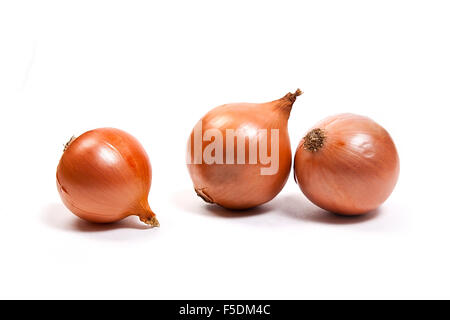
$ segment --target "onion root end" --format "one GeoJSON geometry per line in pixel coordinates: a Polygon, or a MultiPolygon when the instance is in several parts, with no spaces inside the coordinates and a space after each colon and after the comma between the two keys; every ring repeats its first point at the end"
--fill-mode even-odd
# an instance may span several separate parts
{"type": "Polygon", "coordinates": [[[326,139],[326,135],[324,130],[319,128],[315,128],[309,132],[308,133],[304,138],[304,141],[303,148],[311,152],[316,152],[320,150],[324,145],[324,143],[326,139]]]}
{"type": "Polygon", "coordinates": [[[195,188],[195,191],[197,195],[198,196],[207,203],[214,204],[215,202],[213,200],[205,191],[206,188],[195,188]]]}
{"type": "Polygon", "coordinates": [[[77,137],[74,134],[69,140],[68,142],[64,144],[64,147],[63,152],[65,152],[74,140],[76,140],[77,137]]]}

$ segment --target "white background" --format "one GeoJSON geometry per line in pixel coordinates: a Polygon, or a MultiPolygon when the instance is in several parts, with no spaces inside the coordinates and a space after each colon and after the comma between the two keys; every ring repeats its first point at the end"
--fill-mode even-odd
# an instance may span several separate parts
{"type": "Polygon", "coordinates": [[[450,298],[449,213],[448,209],[450,74],[450,4],[445,1],[236,1],[1,1],[0,12],[0,298],[276,298],[450,298]],[[298,87],[306,92],[294,105],[289,126],[293,149],[311,125],[332,113],[353,112],[372,117],[392,134],[401,156],[401,175],[394,193],[380,209],[367,216],[352,219],[336,217],[315,207],[302,195],[291,175],[287,186],[272,202],[240,216],[205,204],[194,194],[185,164],[185,143],[195,122],[212,107],[229,102],[264,102],[278,98],[298,87]],[[73,216],[61,203],[55,185],[55,172],[64,144],[71,135],[104,126],[118,127],[136,136],[148,151],[153,167],[153,182],[149,200],[161,223],[160,229],[147,229],[134,216],[114,225],[90,225],[73,216]]]}

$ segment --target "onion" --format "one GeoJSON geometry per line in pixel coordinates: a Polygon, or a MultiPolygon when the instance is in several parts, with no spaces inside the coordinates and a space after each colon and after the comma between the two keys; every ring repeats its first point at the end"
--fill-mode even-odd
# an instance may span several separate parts
{"type": "Polygon", "coordinates": [[[399,174],[399,159],[395,145],[389,134],[385,129],[369,118],[352,114],[341,114],[327,118],[320,122],[302,139],[297,149],[294,161],[294,172],[297,183],[308,199],[323,209],[340,214],[353,215],[366,213],[379,207],[391,194],[396,184],[399,174]]]}
{"type": "Polygon", "coordinates": [[[296,99],[302,92],[298,90],[294,93],[288,93],[282,98],[271,102],[258,104],[254,103],[242,103],[226,104],[215,108],[205,115],[196,125],[190,136],[187,153],[187,165],[197,195],[207,202],[217,204],[228,209],[246,209],[260,205],[271,200],[281,191],[287,180],[291,168],[292,156],[287,127],[289,117],[292,106],[296,99]]]}
{"type": "Polygon", "coordinates": [[[86,132],[79,137],[68,142],[58,166],[56,175],[57,181],[57,187],[62,200],[68,209],[81,218],[91,222],[106,223],[117,221],[131,215],[136,215],[145,223],[153,227],[160,225],[148,203],[148,195],[151,183],[151,166],[146,152],[137,140],[126,132],[112,128],[102,128],[86,132]]]}

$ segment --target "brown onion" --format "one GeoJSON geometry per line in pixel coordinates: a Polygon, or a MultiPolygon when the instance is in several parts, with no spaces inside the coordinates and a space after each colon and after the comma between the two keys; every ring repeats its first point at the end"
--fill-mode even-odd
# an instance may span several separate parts
{"type": "Polygon", "coordinates": [[[399,173],[399,159],[395,145],[389,134],[385,129],[369,118],[352,114],[340,114],[325,119],[317,124],[300,142],[296,152],[294,163],[294,172],[297,183],[308,199],[323,209],[340,214],[351,215],[366,213],[379,207],[389,196],[395,187],[399,173]]]}
{"type": "Polygon", "coordinates": [[[289,117],[292,106],[296,99],[302,92],[298,90],[294,93],[288,93],[283,98],[267,103],[239,103],[227,104],[217,107],[206,114],[197,124],[190,136],[187,156],[188,168],[197,195],[209,203],[214,203],[229,209],[246,209],[260,205],[271,200],[281,191],[287,180],[291,168],[292,156],[287,127],[289,117]],[[205,159],[205,155],[211,155],[210,159],[205,159]],[[259,153],[254,152],[257,148],[259,153]]]}
{"type": "Polygon", "coordinates": [[[102,128],[86,132],[77,138],[72,140],[67,144],[57,169],[57,187],[62,200],[68,209],[81,218],[91,222],[102,223],[114,222],[131,215],[136,215],[145,223],[153,227],[160,225],[148,203],[148,196],[150,188],[152,172],[148,156],[139,142],[131,135],[123,131],[112,128],[102,128]]]}

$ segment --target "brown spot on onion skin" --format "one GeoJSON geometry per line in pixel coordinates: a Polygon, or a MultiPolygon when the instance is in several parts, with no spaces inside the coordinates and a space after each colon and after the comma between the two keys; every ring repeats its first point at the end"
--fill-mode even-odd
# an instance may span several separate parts
{"type": "Polygon", "coordinates": [[[398,154],[394,143],[388,132],[378,124],[369,118],[352,114],[341,114],[327,118],[319,123],[305,137],[300,143],[297,149],[294,161],[294,172],[297,183],[307,198],[321,208],[336,213],[346,215],[353,215],[364,214],[377,208],[390,196],[397,182],[400,168],[398,154]]]}
{"type": "MultiPolygon", "coordinates": [[[[280,99],[265,103],[235,103],[222,105],[211,110],[201,119],[202,125],[202,136],[206,130],[214,129],[219,131],[224,138],[223,157],[223,164],[218,163],[208,164],[204,162],[200,164],[194,164],[193,158],[194,152],[194,129],[190,136],[191,145],[190,158],[187,166],[197,194],[207,202],[216,204],[229,209],[242,210],[254,207],[272,200],[282,189],[288,178],[292,161],[292,156],[287,127],[292,106],[298,96],[302,94],[300,89],[293,93],[289,93],[280,99]],[[272,175],[261,175],[261,168],[266,168],[271,165],[263,164],[258,160],[257,164],[250,164],[248,160],[249,148],[249,137],[256,138],[260,129],[267,129],[269,138],[271,129],[277,129],[279,133],[279,164],[278,171],[272,175]],[[246,164],[226,164],[226,148],[225,138],[227,129],[233,130],[239,135],[246,137],[246,164]]],[[[209,142],[202,141],[202,155],[209,142]]],[[[235,139],[234,148],[235,158],[237,153],[237,144],[235,139]]],[[[268,142],[268,155],[272,154],[271,146],[268,142]]]]}

